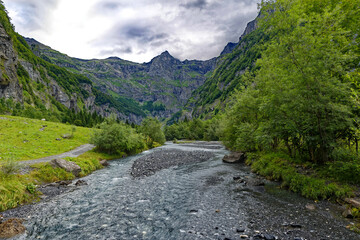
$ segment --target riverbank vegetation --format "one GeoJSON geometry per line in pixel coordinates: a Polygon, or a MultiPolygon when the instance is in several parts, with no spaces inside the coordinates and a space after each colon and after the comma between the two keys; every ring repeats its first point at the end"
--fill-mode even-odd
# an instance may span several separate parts
{"type": "MultiPolygon", "coordinates": [[[[230,148],[244,151],[261,153],[258,161],[254,162],[254,170],[265,175],[280,174],[271,172],[267,167],[280,168],[281,164],[276,165],[266,154],[270,152],[286,154],[283,160],[302,164],[316,171],[316,176],[328,178],[340,183],[359,184],[360,162],[358,155],[358,143],[359,93],[358,84],[360,77],[358,65],[359,57],[358,33],[359,7],[355,1],[309,1],[299,0],[293,1],[283,0],[274,2],[268,0],[262,4],[263,17],[259,21],[259,28],[272,38],[256,64],[259,70],[246,73],[243,78],[247,86],[236,93],[232,102],[225,115],[224,143],[230,148]]],[[[327,194],[320,193],[313,198],[328,198],[327,194]]],[[[304,179],[296,179],[302,182],[295,185],[306,185],[304,179]]],[[[305,190],[300,188],[297,192],[305,190]]],[[[295,190],[294,186],[289,188],[295,190]]]]}
{"type": "Polygon", "coordinates": [[[164,131],[166,138],[166,140],[171,141],[182,139],[195,140],[215,141],[219,141],[222,135],[222,130],[223,122],[220,116],[220,114],[212,119],[207,120],[203,121],[199,119],[188,120],[180,121],[169,126],[165,126],[164,131]]]}

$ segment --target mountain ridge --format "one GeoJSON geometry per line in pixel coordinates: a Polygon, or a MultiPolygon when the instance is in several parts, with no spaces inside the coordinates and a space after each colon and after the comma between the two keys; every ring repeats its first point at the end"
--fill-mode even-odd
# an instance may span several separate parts
{"type": "Polygon", "coordinates": [[[204,83],[207,75],[215,68],[216,58],[204,61],[198,60],[187,60],[181,61],[173,56],[167,51],[165,51],[148,62],[144,63],[137,63],[129,61],[116,57],[111,57],[104,59],[97,59],[85,60],[76,58],[72,58],[53,49],[33,39],[25,38],[34,53],[38,56],[57,65],[65,68],[75,73],[84,74],[103,92],[111,95],[118,100],[125,99],[139,103],[138,108],[147,111],[148,115],[165,119],[170,117],[184,107],[192,92],[204,83]],[[149,109],[144,109],[144,105],[156,105],[156,107],[149,109]]]}

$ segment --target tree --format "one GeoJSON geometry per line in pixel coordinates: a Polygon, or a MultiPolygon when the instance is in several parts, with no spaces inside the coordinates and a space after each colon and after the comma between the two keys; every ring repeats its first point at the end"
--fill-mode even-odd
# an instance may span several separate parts
{"type": "MultiPolygon", "coordinates": [[[[309,160],[322,163],[327,161],[338,140],[353,127],[351,106],[355,104],[349,82],[346,77],[351,68],[358,45],[356,41],[357,35],[349,30],[356,29],[352,23],[348,28],[349,16],[345,12],[354,7],[351,1],[317,0],[277,0],[277,1],[262,1],[262,17],[259,23],[260,27],[271,39],[266,46],[266,50],[262,52],[262,57],[257,63],[258,70],[246,90],[238,93],[232,109],[228,111],[226,140],[233,146],[250,150],[261,149],[269,147],[276,148],[281,144],[285,145],[291,155],[299,154],[303,156],[307,155],[309,160]]],[[[352,20],[356,15],[353,11],[350,15],[352,20]]]]}
{"type": "Polygon", "coordinates": [[[153,143],[156,142],[160,144],[164,144],[166,140],[165,137],[164,133],[161,128],[162,128],[162,126],[159,120],[155,118],[148,118],[144,119],[140,127],[140,132],[147,136],[151,138],[150,144],[151,146],[149,147],[152,147],[153,143]]]}

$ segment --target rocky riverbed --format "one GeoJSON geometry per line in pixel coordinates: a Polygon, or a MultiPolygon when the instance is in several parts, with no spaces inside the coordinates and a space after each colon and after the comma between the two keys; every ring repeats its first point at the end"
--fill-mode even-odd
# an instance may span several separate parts
{"type": "Polygon", "coordinates": [[[110,166],[83,179],[89,184],[79,187],[64,187],[71,190],[48,198],[24,212],[25,224],[27,231],[16,239],[222,239],[262,239],[355,240],[360,239],[360,235],[350,231],[345,227],[351,223],[341,217],[342,207],[326,202],[314,202],[279,188],[279,184],[267,181],[250,172],[250,168],[242,164],[227,164],[222,162],[222,157],[229,152],[217,143],[202,143],[196,142],[192,144],[168,144],[160,148],[151,150],[138,155],[113,161],[110,166]]]}
{"type": "Polygon", "coordinates": [[[131,171],[131,175],[135,177],[148,176],[152,175],[156,172],[170,167],[176,166],[180,166],[193,163],[199,162],[203,162],[215,157],[215,154],[211,152],[201,151],[184,151],[173,149],[165,149],[163,150],[157,150],[152,153],[139,158],[133,163],[131,171]]]}

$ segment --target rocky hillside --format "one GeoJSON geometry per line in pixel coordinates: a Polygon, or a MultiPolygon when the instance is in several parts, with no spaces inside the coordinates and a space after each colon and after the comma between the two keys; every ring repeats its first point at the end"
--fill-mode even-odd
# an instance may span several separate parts
{"type": "Polygon", "coordinates": [[[254,70],[255,61],[260,57],[261,50],[264,46],[263,43],[267,39],[261,30],[257,28],[257,20],[255,19],[247,24],[246,28],[238,43],[229,43],[217,59],[216,68],[201,87],[194,91],[192,96],[187,104],[187,109],[193,117],[197,117],[208,118],[216,114],[225,107],[226,101],[230,98],[228,98],[235,90],[240,88],[245,85],[242,79],[246,70],[250,71],[254,70]]]}
{"type": "Polygon", "coordinates": [[[67,69],[72,72],[86,75],[95,85],[99,89],[104,93],[110,94],[120,103],[131,103],[133,107],[132,111],[136,114],[142,117],[148,114],[161,118],[168,118],[173,114],[181,110],[191,96],[192,92],[204,84],[206,78],[215,68],[216,58],[206,61],[189,60],[181,61],[172,56],[166,51],[151,60],[150,62],[141,64],[128,61],[116,57],[100,60],[96,59],[90,60],[84,60],[70,57],[40,43],[33,39],[25,39],[35,54],[43,59],[59,66],[67,69]]]}
{"type": "Polygon", "coordinates": [[[51,116],[58,121],[65,121],[66,117],[70,115],[70,112],[87,112],[96,113],[102,116],[107,116],[113,112],[117,114],[119,118],[129,120],[133,122],[138,122],[140,118],[138,114],[133,113],[127,110],[128,104],[124,107],[125,104],[119,103],[111,96],[102,92],[95,88],[90,80],[82,75],[70,72],[63,68],[53,64],[33,54],[29,46],[23,38],[15,32],[4,6],[0,3],[0,54],[1,58],[0,73],[0,112],[5,113],[20,114],[24,113],[28,117],[38,116],[42,114],[51,116]]]}

